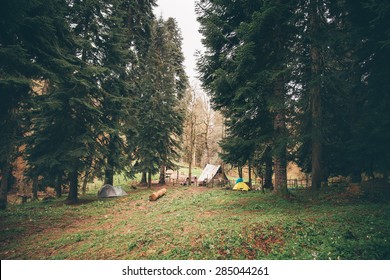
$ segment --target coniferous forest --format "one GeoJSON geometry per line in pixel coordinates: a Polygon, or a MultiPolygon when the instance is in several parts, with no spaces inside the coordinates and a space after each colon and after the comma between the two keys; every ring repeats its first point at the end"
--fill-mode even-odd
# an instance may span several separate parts
{"type": "Polygon", "coordinates": [[[206,50],[199,60],[200,78],[212,98],[215,108],[221,111],[227,119],[228,135],[222,142],[223,152],[222,157],[228,162],[241,166],[251,161],[255,168],[264,168],[273,164],[275,175],[275,191],[282,194],[287,192],[286,171],[287,161],[294,161],[306,172],[311,174],[311,187],[314,192],[322,187],[330,176],[350,176],[352,182],[361,182],[363,175],[372,178],[379,173],[387,182],[390,166],[390,86],[388,78],[390,74],[390,4],[386,1],[328,1],[324,0],[284,1],[251,1],[247,0],[227,1],[199,0],[196,5],[206,50]]]}
{"type": "Polygon", "coordinates": [[[121,172],[144,172],[155,173],[161,165],[168,165],[176,158],[179,138],[181,134],[184,111],[180,104],[187,86],[187,78],[184,71],[180,31],[175,19],[156,19],[153,14],[154,0],[144,1],[115,0],[111,1],[92,0],[84,1],[21,1],[2,2],[0,43],[1,79],[0,89],[1,117],[1,209],[6,207],[6,197],[12,165],[17,156],[21,154],[29,164],[25,174],[32,182],[42,176],[46,182],[59,188],[65,179],[70,188],[68,200],[76,203],[80,174],[84,174],[85,181],[94,176],[102,177],[105,183],[113,184],[113,174],[121,172]]]}
{"type": "Polygon", "coordinates": [[[390,208],[390,1],[383,0],[195,0],[193,6],[200,28],[204,50],[197,52],[197,85],[192,84],[186,72],[182,33],[177,19],[155,15],[156,0],[0,0],[0,245],[0,257],[8,259],[161,259],[390,259],[390,208]],[[96,196],[97,189],[105,185],[115,185],[117,177],[124,178],[126,196],[109,200],[96,196]],[[303,188],[291,188],[288,174],[291,163],[295,165],[307,183],[303,188]],[[205,164],[217,165],[216,174],[198,181],[205,164]],[[248,183],[248,192],[233,191],[237,178],[248,183]],[[148,200],[151,190],[165,191],[152,202],[148,200]],[[53,189],[53,196],[43,198],[39,194],[47,188],[53,189]],[[187,179],[179,183],[179,175],[187,179]],[[114,241],[107,241],[108,232],[114,241]]]}

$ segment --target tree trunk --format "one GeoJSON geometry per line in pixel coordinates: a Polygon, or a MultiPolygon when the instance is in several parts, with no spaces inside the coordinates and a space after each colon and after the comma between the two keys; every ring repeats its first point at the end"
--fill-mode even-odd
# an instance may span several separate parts
{"type": "Polygon", "coordinates": [[[287,194],[287,162],[286,155],[287,151],[286,142],[287,132],[285,120],[285,112],[284,105],[285,107],[284,94],[284,81],[282,76],[279,76],[275,82],[275,98],[277,101],[277,108],[275,113],[274,124],[274,151],[275,149],[274,158],[274,167],[275,177],[274,192],[280,195],[284,195],[287,194]]]}
{"type": "MultiPolygon", "coordinates": [[[[322,153],[321,120],[322,114],[321,110],[321,106],[320,85],[317,83],[313,83],[311,91],[311,107],[312,115],[311,113],[312,121],[312,159],[311,163],[312,175],[312,190],[314,191],[320,189],[323,177],[322,172],[323,167],[322,160],[322,153]]],[[[318,75],[318,62],[319,56],[317,48],[312,47],[311,53],[312,61],[312,70],[314,75],[318,75]]]]}
{"type": "Polygon", "coordinates": [[[107,157],[105,173],[105,180],[104,184],[114,185],[114,177],[115,169],[114,171],[115,162],[114,158],[113,158],[115,154],[115,145],[114,143],[116,139],[116,135],[112,134],[114,135],[110,135],[108,147],[109,153],[107,157]]]}
{"type": "Polygon", "coordinates": [[[239,178],[243,178],[243,170],[242,166],[239,165],[237,168],[238,168],[238,172],[239,178]]]}
{"type": "Polygon", "coordinates": [[[272,168],[273,161],[272,163],[272,157],[269,153],[269,155],[267,155],[265,159],[265,163],[264,188],[267,188],[272,189],[273,185],[272,178],[273,173],[272,168]]]}
{"type": "Polygon", "coordinates": [[[7,203],[8,185],[8,181],[11,167],[9,163],[5,163],[3,166],[2,171],[2,176],[0,190],[0,210],[5,210],[7,207],[7,203]]]}
{"type": "Polygon", "coordinates": [[[144,185],[148,184],[147,183],[147,173],[146,172],[142,172],[141,182],[140,183],[144,185]]]}
{"type": "Polygon", "coordinates": [[[59,198],[62,196],[62,175],[57,175],[55,181],[55,187],[56,197],[59,198]]]}
{"type": "Polygon", "coordinates": [[[86,193],[87,186],[91,173],[92,175],[92,171],[93,157],[91,156],[90,155],[87,159],[87,167],[84,176],[82,188],[82,194],[85,195],[86,193]]]}
{"type": "Polygon", "coordinates": [[[206,158],[206,162],[209,163],[210,163],[210,155],[209,138],[210,120],[210,113],[207,113],[207,121],[205,123],[205,144],[206,158]]]}
{"type": "Polygon", "coordinates": [[[196,116],[194,113],[191,117],[190,130],[190,142],[188,162],[189,167],[188,178],[190,178],[189,181],[189,185],[191,185],[192,167],[193,162],[195,162],[196,146],[196,137],[195,128],[196,120],[196,116]]]}
{"type": "Polygon", "coordinates": [[[165,163],[163,163],[160,168],[160,171],[159,184],[164,184],[166,183],[165,179],[166,175],[165,170],[166,172],[166,168],[165,163]]]}
{"type": "Polygon", "coordinates": [[[87,186],[89,178],[89,171],[86,171],[84,176],[82,188],[82,194],[85,195],[86,193],[87,186]]]}
{"type": "Polygon", "coordinates": [[[248,177],[249,177],[248,181],[249,187],[252,187],[252,166],[250,161],[248,161],[248,177]]]}
{"type": "Polygon", "coordinates": [[[148,173],[148,180],[147,185],[148,183],[148,188],[151,188],[152,184],[152,174],[150,170],[148,173]]]}
{"type": "Polygon", "coordinates": [[[275,181],[274,192],[278,194],[282,194],[282,195],[287,193],[287,185],[286,164],[286,156],[285,156],[282,151],[279,155],[275,156],[274,160],[275,172],[275,181]]]}
{"type": "Polygon", "coordinates": [[[75,170],[73,170],[69,175],[70,183],[70,187],[68,196],[67,201],[69,203],[73,203],[73,204],[78,202],[78,173],[77,169],[75,170]]]}
{"type": "Polygon", "coordinates": [[[112,167],[108,165],[105,170],[105,177],[104,184],[114,185],[114,172],[112,167]]]}
{"type": "Polygon", "coordinates": [[[320,75],[321,77],[320,69],[321,65],[319,47],[315,39],[319,29],[317,10],[317,1],[310,1],[310,29],[309,31],[312,38],[310,54],[311,56],[311,82],[309,86],[311,117],[312,129],[311,133],[312,149],[311,163],[312,177],[312,191],[316,191],[320,189],[323,178],[323,158],[322,160],[323,152],[321,132],[322,127],[321,88],[320,75]]]}
{"type": "Polygon", "coordinates": [[[192,159],[189,163],[189,169],[188,176],[189,180],[188,181],[188,185],[191,185],[192,169],[192,159]]]}
{"type": "Polygon", "coordinates": [[[33,178],[32,189],[32,198],[33,202],[34,200],[38,200],[38,187],[39,183],[38,176],[34,176],[33,178]]]}

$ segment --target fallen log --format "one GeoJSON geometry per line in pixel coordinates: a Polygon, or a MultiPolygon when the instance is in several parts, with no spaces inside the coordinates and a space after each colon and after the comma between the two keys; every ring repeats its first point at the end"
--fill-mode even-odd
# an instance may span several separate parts
{"type": "Polygon", "coordinates": [[[165,188],[162,189],[150,195],[149,198],[150,201],[155,201],[159,198],[163,196],[167,191],[165,188]]]}

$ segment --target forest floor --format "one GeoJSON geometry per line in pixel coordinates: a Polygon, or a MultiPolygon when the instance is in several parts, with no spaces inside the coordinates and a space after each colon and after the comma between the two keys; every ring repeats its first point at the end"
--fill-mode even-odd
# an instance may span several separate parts
{"type": "Polygon", "coordinates": [[[288,199],[280,198],[270,193],[263,193],[259,191],[239,192],[217,188],[155,186],[151,189],[142,188],[126,189],[128,196],[112,199],[99,199],[93,194],[80,197],[80,203],[76,205],[68,205],[61,199],[12,205],[5,211],[0,212],[0,259],[74,259],[78,260],[93,259],[154,259],[301,259],[390,259],[390,195],[371,191],[367,192],[344,188],[330,189],[313,199],[303,190],[293,191],[288,199]],[[167,193],[155,202],[148,201],[149,194],[163,187],[168,187],[167,193]]]}

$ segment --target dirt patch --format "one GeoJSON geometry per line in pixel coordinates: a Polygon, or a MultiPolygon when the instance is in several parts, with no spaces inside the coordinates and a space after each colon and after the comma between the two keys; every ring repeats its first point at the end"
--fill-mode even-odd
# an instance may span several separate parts
{"type": "Polygon", "coordinates": [[[259,250],[266,255],[270,254],[272,250],[275,245],[284,245],[283,234],[283,230],[280,228],[272,226],[270,227],[265,227],[264,225],[256,224],[248,227],[244,227],[242,231],[243,236],[246,236],[246,240],[243,241],[242,248],[245,254],[248,259],[256,259],[259,250]]]}

